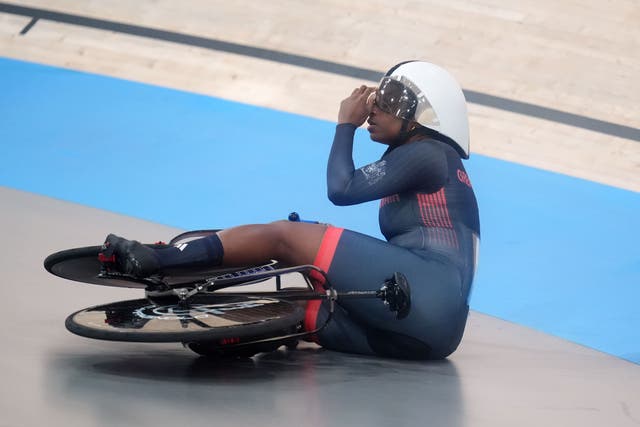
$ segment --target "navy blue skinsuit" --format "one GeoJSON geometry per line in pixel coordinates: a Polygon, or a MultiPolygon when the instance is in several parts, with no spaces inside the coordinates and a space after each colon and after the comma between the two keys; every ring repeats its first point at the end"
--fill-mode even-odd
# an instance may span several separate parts
{"type": "MultiPolygon", "coordinates": [[[[446,143],[429,137],[388,149],[379,161],[358,169],[354,167],[352,156],[355,125],[343,124],[337,126],[327,170],[328,194],[331,201],[338,205],[349,205],[380,199],[379,224],[387,242],[348,230],[342,231],[327,273],[330,281],[337,290],[355,290],[374,289],[399,271],[407,277],[412,292],[412,308],[408,317],[399,320],[378,300],[345,300],[339,302],[332,322],[318,334],[318,342],[326,348],[342,351],[404,358],[439,359],[446,357],[456,349],[462,337],[469,309],[468,300],[475,268],[475,259],[480,232],[477,202],[469,179],[456,150],[446,143]]],[[[316,322],[319,326],[328,313],[321,308],[316,322]]]]}

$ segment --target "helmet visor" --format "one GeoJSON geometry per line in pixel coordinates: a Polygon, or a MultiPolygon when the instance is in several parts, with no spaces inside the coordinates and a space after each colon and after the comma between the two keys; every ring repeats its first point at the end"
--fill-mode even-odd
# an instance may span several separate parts
{"type": "Polygon", "coordinates": [[[418,99],[415,93],[403,83],[390,77],[384,77],[381,81],[376,93],[375,104],[383,111],[399,118],[410,120],[414,119],[418,103],[418,99]]]}

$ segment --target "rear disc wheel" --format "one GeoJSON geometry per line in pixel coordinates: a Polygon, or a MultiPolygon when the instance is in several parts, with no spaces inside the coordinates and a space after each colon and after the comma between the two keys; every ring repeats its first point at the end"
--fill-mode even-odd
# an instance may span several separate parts
{"type": "Polygon", "coordinates": [[[129,300],[91,307],[72,314],[66,320],[66,327],[71,333],[90,338],[117,341],[142,342],[181,342],[185,343],[212,342],[228,339],[240,339],[246,341],[246,337],[274,336],[297,326],[304,317],[304,309],[296,304],[278,299],[244,295],[218,295],[209,296],[194,296],[188,300],[188,305],[177,303],[165,303],[157,304],[147,299],[129,300]]]}

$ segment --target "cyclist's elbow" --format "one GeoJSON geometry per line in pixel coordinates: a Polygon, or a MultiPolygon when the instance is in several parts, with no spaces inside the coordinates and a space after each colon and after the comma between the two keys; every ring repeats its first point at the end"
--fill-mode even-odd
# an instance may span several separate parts
{"type": "Polygon", "coordinates": [[[349,200],[343,192],[333,191],[329,190],[331,191],[328,191],[328,198],[334,205],[339,206],[343,206],[351,204],[349,200]]]}

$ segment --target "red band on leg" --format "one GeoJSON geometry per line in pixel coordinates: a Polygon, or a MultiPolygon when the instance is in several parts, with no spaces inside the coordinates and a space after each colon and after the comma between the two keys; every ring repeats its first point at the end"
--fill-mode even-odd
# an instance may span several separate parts
{"type": "MultiPolygon", "coordinates": [[[[329,226],[325,232],[319,249],[313,264],[322,270],[328,272],[334,257],[336,249],[342,233],[345,229],[329,226]]],[[[316,326],[318,313],[321,305],[321,300],[312,300],[307,303],[304,325],[306,331],[311,331],[317,328],[316,326]]],[[[323,287],[325,280],[322,275],[312,270],[310,276],[314,289],[320,292],[324,291],[323,287]]],[[[314,341],[318,340],[314,336],[314,341]]]]}

